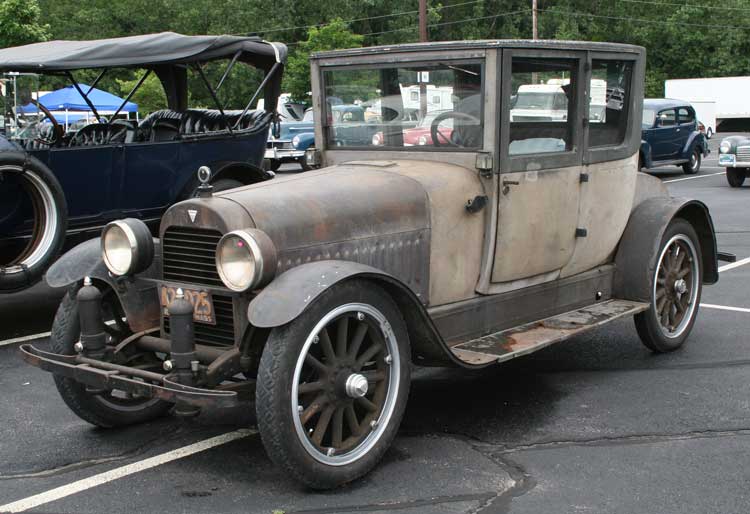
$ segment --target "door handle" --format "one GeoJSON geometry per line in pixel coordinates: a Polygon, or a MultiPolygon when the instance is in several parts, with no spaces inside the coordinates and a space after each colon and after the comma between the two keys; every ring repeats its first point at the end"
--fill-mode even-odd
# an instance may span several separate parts
{"type": "Polygon", "coordinates": [[[509,193],[510,189],[510,185],[519,185],[519,181],[503,180],[502,183],[502,193],[503,195],[507,195],[509,193]]]}

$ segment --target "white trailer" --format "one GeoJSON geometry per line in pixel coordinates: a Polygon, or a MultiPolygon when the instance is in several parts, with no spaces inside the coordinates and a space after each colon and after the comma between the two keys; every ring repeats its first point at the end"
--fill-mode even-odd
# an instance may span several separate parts
{"type": "Polygon", "coordinates": [[[715,102],[715,118],[722,120],[727,119],[750,118],[750,76],[744,77],[699,78],[693,79],[674,79],[665,81],[665,97],[688,101],[695,106],[695,102],[715,102]]]}
{"type": "Polygon", "coordinates": [[[709,140],[716,132],[716,102],[712,101],[704,101],[688,100],[693,107],[696,113],[697,118],[705,127],[705,135],[709,140]]]}

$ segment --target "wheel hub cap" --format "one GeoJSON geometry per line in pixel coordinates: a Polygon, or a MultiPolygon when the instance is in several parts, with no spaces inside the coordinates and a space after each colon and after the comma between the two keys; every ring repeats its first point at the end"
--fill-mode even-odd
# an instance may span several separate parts
{"type": "Polygon", "coordinates": [[[674,289],[676,293],[680,294],[684,294],[687,290],[687,285],[684,279],[680,279],[674,282],[674,289]]]}
{"type": "Polygon", "coordinates": [[[345,385],[345,390],[348,397],[355,398],[364,397],[368,391],[368,381],[362,374],[354,373],[347,378],[345,385]]]}

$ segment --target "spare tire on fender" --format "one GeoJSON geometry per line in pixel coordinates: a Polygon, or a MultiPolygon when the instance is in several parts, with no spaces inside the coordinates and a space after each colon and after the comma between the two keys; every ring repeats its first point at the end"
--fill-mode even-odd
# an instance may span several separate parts
{"type": "Polygon", "coordinates": [[[67,205],[61,185],[50,169],[38,159],[19,151],[0,152],[0,293],[9,293],[27,288],[39,281],[60,252],[65,240],[67,224],[67,205]]]}

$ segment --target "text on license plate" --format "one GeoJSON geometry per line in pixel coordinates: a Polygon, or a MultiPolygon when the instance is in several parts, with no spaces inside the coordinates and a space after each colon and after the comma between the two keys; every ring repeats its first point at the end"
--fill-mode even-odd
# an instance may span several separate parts
{"type": "Polygon", "coordinates": [[[722,154],[724,155],[720,155],[719,162],[719,164],[734,164],[735,162],[735,155],[733,154],[722,154]]]}
{"type": "MultiPolygon", "coordinates": [[[[193,305],[193,320],[197,322],[211,324],[215,325],[216,323],[211,293],[208,291],[182,288],[186,300],[193,305]]],[[[163,314],[168,317],[168,306],[174,299],[176,295],[177,286],[160,285],[160,302],[163,314]]]]}

